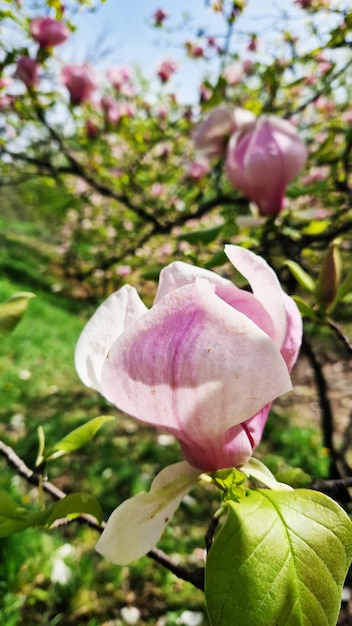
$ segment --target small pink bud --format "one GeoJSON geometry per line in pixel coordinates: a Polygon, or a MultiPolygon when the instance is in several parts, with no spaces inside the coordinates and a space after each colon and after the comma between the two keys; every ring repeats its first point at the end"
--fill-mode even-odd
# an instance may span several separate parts
{"type": "Polygon", "coordinates": [[[96,90],[98,86],[93,70],[87,63],[83,65],[68,65],[63,68],[61,73],[63,82],[67,88],[70,94],[71,105],[79,105],[86,101],[90,100],[92,93],[96,90]]]}
{"type": "Polygon", "coordinates": [[[39,64],[35,60],[28,57],[21,57],[18,61],[15,76],[21,80],[29,88],[33,87],[37,85],[39,80],[39,64]]]}
{"type": "Polygon", "coordinates": [[[264,216],[275,216],[283,207],[284,195],[287,185],[295,178],[306,162],[307,154],[305,145],[298,135],[295,129],[289,122],[273,117],[259,117],[255,123],[232,135],[227,150],[225,169],[227,177],[234,187],[240,190],[251,200],[257,204],[260,214],[264,216]]]}
{"type": "Polygon", "coordinates": [[[37,41],[41,48],[45,48],[54,47],[61,44],[69,38],[70,32],[64,24],[57,20],[47,17],[42,18],[34,18],[30,24],[30,33],[34,40],[37,41]]]}
{"type": "Polygon", "coordinates": [[[167,83],[170,78],[178,69],[178,65],[175,61],[168,59],[170,60],[164,60],[159,66],[157,70],[157,74],[160,79],[162,83],[167,83]]]}
{"type": "Polygon", "coordinates": [[[156,10],[153,17],[154,17],[155,24],[156,26],[160,26],[163,24],[164,20],[168,18],[169,17],[169,13],[165,10],[163,9],[160,9],[156,10]]]}
{"type": "Polygon", "coordinates": [[[247,47],[248,50],[253,52],[258,50],[259,44],[258,38],[256,34],[253,34],[250,39],[249,43],[247,47]]]}

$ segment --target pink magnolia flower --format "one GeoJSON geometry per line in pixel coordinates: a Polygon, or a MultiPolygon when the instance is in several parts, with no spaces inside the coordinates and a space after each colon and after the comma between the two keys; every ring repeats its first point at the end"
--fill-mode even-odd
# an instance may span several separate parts
{"type": "Polygon", "coordinates": [[[18,60],[15,75],[16,77],[23,81],[24,84],[29,88],[35,87],[39,81],[39,69],[40,65],[35,60],[28,57],[22,57],[18,60]]]}
{"type": "Polygon", "coordinates": [[[92,93],[96,90],[98,86],[96,78],[92,68],[87,63],[82,65],[68,65],[63,68],[61,73],[63,82],[69,91],[70,95],[71,104],[76,105],[82,104],[84,102],[90,100],[92,93]]]}
{"type": "Polygon", "coordinates": [[[149,311],[134,289],[127,285],[112,295],[98,309],[81,334],[75,352],[76,368],[83,382],[99,391],[115,406],[138,419],[175,436],[180,443],[186,460],[193,466],[205,471],[241,465],[247,461],[260,441],[271,403],[278,396],[291,389],[289,372],[296,358],[301,339],[301,317],[292,299],[283,292],[276,276],[264,260],[247,250],[231,245],[224,248],[230,261],[250,282],[253,294],[238,288],[230,281],[212,272],[180,262],[172,263],[162,271],[154,305],[149,311]]]}
{"type": "Polygon", "coordinates": [[[194,140],[196,151],[207,158],[224,155],[226,150],[226,144],[231,134],[236,131],[245,128],[253,123],[256,118],[254,114],[244,109],[236,108],[232,110],[226,106],[220,105],[212,110],[206,119],[200,124],[195,135],[194,140]]]}
{"type": "Polygon", "coordinates": [[[41,48],[46,48],[58,46],[67,40],[70,35],[70,32],[66,26],[60,21],[47,17],[42,18],[35,18],[31,20],[30,27],[30,33],[34,40],[38,42],[41,48]]]}
{"type": "Polygon", "coordinates": [[[307,158],[306,148],[292,124],[277,118],[262,116],[244,129],[232,135],[227,148],[225,168],[226,174],[230,182],[258,206],[260,214],[265,216],[277,214],[283,207],[284,194],[287,186],[297,175],[304,166],[307,158]]]}
{"type": "Polygon", "coordinates": [[[172,60],[168,59],[162,61],[157,70],[157,74],[160,79],[162,83],[167,83],[170,78],[178,69],[178,63],[172,60]]]}

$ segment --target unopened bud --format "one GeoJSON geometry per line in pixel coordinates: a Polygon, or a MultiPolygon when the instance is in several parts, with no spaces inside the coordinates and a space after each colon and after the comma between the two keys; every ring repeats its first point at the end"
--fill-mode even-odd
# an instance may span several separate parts
{"type": "Polygon", "coordinates": [[[326,253],[320,273],[317,286],[317,300],[320,306],[326,311],[332,308],[336,298],[341,278],[341,258],[339,250],[340,240],[336,239],[330,243],[326,253]]]}

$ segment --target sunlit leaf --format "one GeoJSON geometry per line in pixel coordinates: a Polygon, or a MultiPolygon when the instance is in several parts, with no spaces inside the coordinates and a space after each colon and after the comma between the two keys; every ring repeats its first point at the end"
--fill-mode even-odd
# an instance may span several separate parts
{"type": "Polygon", "coordinates": [[[106,422],[112,421],[116,418],[112,416],[101,416],[92,419],[74,430],[57,442],[45,456],[45,460],[49,460],[60,457],[66,454],[79,449],[92,439],[98,431],[106,422]]]}
{"type": "Polygon", "coordinates": [[[31,527],[50,527],[56,520],[64,518],[73,518],[82,514],[86,514],[90,515],[96,519],[99,524],[102,520],[102,510],[100,505],[96,498],[90,494],[78,493],[69,494],[61,500],[43,510],[37,511],[33,511],[21,506],[6,491],[0,490],[0,537],[6,537],[31,527]]]}
{"type": "Polygon", "coordinates": [[[10,333],[18,324],[23,316],[28,306],[30,300],[36,296],[32,293],[28,292],[18,292],[6,301],[0,304],[0,337],[3,337],[10,333]]]}
{"type": "Polygon", "coordinates": [[[206,565],[205,592],[210,621],[213,626],[228,626],[235,623],[244,626],[305,626],[312,623],[321,626],[336,626],[340,605],[342,587],[352,558],[352,523],[345,512],[331,499],[320,493],[307,490],[285,491],[258,490],[249,492],[249,496],[240,502],[228,502],[228,516],[209,553],[206,565]]]}
{"type": "Polygon", "coordinates": [[[315,281],[311,277],[299,264],[292,260],[287,260],[283,263],[289,269],[291,273],[297,281],[300,286],[312,293],[315,291],[316,287],[315,281]]]}
{"type": "Polygon", "coordinates": [[[31,514],[28,519],[29,525],[34,526],[49,526],[58,519],[75,517],[81,514],[87,514],[92,516],[100,523],[102,520],[102,510],[100,505],[96,498],[93,495],[81,493],[74,493],[68,495],[43,511],[31,514]]]}

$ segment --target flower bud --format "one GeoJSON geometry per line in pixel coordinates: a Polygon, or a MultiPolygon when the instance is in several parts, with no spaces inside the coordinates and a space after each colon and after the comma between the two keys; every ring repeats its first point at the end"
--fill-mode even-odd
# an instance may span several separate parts
{"type": "Polygon", "coordinates": [[[34,40],[37,41],[41,48],[47,48],[56,46],[66,41],[70,34],[69,30],[64,24],[57,20],[47,17],[42,18],[36,18],[31,21],[30,26],[30,33],[34,40]]]}
{"type": "Polygon", "coordinates": [[[39,64],[35,60],[28,57],[21,57],[18,61],[15,76],[21,80],[28,88],[32,88],[38,84],[39,76],[39,64]]]}
{"type": "Polygon", "coordinates": [[[334,303],[340,283],[341,275],[341,259],[339,249],[340,240],[335,240],[330,243],[326,253],[320,273],[317,286],[317,300],[322,309],[328,311],[334,303]]]}
{"type": "Polygon", "coordinates": [[[93,70],[87,63],[83,65],[69,65],[64,67],[62,71],[62,79],[70,94],[71,105],[77,105],[89,100],[93,92],[98,86],[93,70]]]}
{"type": "Polygon", "coordinates": [[[307,156],[305,145],[298,135],[295,129],[289,122],[273,117],[263,117],[257,119],[255,123],[249,124],[233,134],[228,145],[226,159],[225,170],[230,183],[245,194],[249,199],[257,204],[260,214],[264,216],[276,216],[283,207],[284,194],[287,186],[296,176],[305,164],[307,156]]]}

